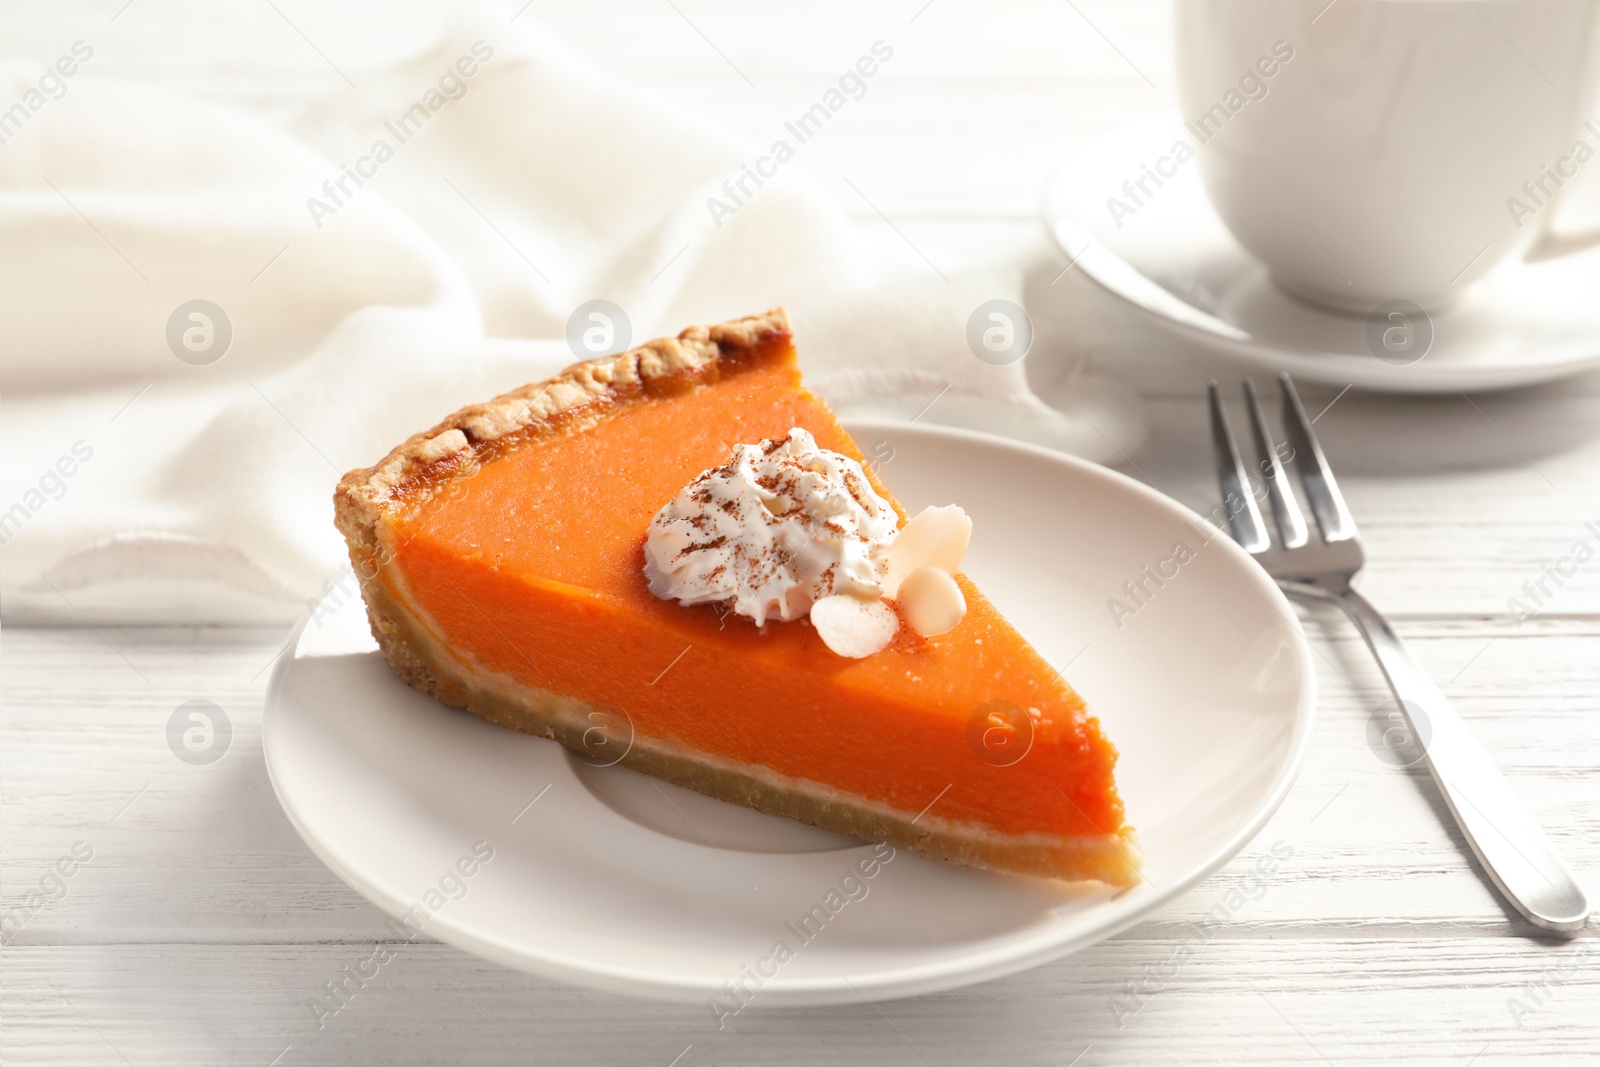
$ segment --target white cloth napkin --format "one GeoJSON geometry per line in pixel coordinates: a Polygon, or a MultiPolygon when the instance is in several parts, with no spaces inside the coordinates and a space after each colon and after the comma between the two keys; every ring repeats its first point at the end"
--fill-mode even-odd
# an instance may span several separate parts
{"type": "Polygon", "coordinates": [[[4,383],[0,601],[6,621],[255,622],[290,620],[339,578],[346,563],[329,502],[336,478],[461,405],[555,372],[577,357],[565,338],[573,309],[599,298],[623,308],[633,342],[784,303],[794,319],[807,380],[845,415],[914,417],[1003,433],[1102,459],[1135,449],[1142,432],[1129,394],[1050,352],[1063,327],[1032,307],[1039,337],[1027,361],[999,367],[978,360],[967,345],[968,316],[987,299],[1023,300],[1023,265],[946,276],[857,232],[838,209],[796,177],[781,172],[720,220],[706,206],[758,154],[696,117],[593,71],[530,24],[481,11],[458,19],[431,53],[311,106],[287,129],[199,99],[78,75],[58,98],[40,89],[40,70],[11,64],[0,73],[0,101],[21,100],[29,114],[0,131],[0,370],[4,383]],[[1029,387],[1029,380],[1071,378],[1072,404],[1029,387]]]}

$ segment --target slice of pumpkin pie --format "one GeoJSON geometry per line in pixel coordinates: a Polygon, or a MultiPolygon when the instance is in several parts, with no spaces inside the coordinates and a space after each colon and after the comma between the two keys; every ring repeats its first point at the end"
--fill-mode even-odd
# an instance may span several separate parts
{"type": "Polygon", "coordinates": [[[403,443],[375,466],[347,473],[335,491],[336,512],[383,656],[404,681],[454,707],[726,801],[947,861],[1029,875],[1130,885],[1139,880],[1135,848],[1112,777],[1116,754],[1080,698],[958,569],[971,524],[958,507],[931,508],[909,521],[826,405],[802,386],[786,313],[778,310],[657,340],[464,409],[403,443]]]}

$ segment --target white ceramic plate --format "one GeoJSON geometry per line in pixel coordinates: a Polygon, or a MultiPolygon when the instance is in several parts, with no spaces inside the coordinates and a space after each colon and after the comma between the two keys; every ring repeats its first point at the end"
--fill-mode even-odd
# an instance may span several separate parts
{"type": "Polygon", "coordinates": [[[1147,882],[1123,892],[994,874],[897,855],[871,878],[846,885],[853,895],[808,941],[796,937],[795,925],[874,850],[862,844],[667,786],[620,768],[591,768],[554,743],[514,733],[445,707],[401,684],[377,654],[352,580],[334,591],[275,672],[263,717],[265,759],[284,811],[327,865],[391,916],[410,914],[426,934],[507,966],[612,991],[703,1003],[750,967],[770,971],[752,1001],[763,1006],[841,1003],[938,991],[1011,973],[1066,955],[1124,929],[1220,867],[1257,833],[1288,791],[1311,732],[1315,686],[1309,651],[1292,609],[1264,572],[1223,534],[1202,545],[1202,520],[1173,501],[1119,474],[1054,452],[973,433],[903,424],[852,424],[853,431],[907,508],[958,501],[976,520],[967,571],[1028,638],[1086,697],[1121,752],[1117,780],[1145,851],[1147,882]],[[1114,621],[1107,601],[1172,554],[1181,540],[1195,552],[1135,613],[1114,621]],[[475,846],[494,853],[466,878],[449,873],[475,846]],[[763,963],[781,940],[795,952],[791,960],[763,963]]]}
{"type": "Polygon", "coordinates": [[[1211,350],[1271,371],[1287,370],[1299,379],[1390,392],[1433,393],[1525,386],[1575,374],[1600,365],[1600,250],[1537,263],[1506,262],[1451,307],[1411,323],[1412,336],[1396,335],[1401,351],[1384,346],[1381,328],[1369,336],[1368,318],[1320,309],[1283,293],[1227,230],[1205,196],[1196,159],[1188,159],[1157,187],[1146,178],[1148,196],[1123,190],[1153,166],[1174,169],[1172,147],[1180,140],[1195,144],[1175,114],[1161,113],[1127,124],[1088,144],[1053,175],[1046,193],[1045,224],[1068,257],[1100,286],[1148,315],[1155,323],[1211,350]],[[1111,197],[1134,209],[1113,218],[1111,197]],[[1431,344],[1422,344],[1423,331],[1431,331],[1431,344]]]}

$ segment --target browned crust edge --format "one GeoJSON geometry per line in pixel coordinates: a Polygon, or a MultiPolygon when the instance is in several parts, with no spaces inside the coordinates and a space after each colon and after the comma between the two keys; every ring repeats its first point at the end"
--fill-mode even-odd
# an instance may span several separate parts
{"type": "Polygon", "coordinates": [[[578,421],[617,402],[646,396],[646,390],[666,396],[701,381],[712,381],[775,343],[790,340],[790,326],[786,310],[781,308],[711,326],[690,326],[674,338],[657,339],[614,356],[574,364],[556,376],[509,391],[485,403],[463,407],[429,430],[413,435],[374,466],[348,471],[335,490],[335,522],[354,551],[358,543],[373,548],[375,524],[388,509],[407,505],[477,467],[478,456],[508,441],[578,421]]]}
{"type": "MultiPolygon", "coordinates": [[[[397,603],[380,577],[390,561],[378,535],[378,522],[389,509],[406,507],[476,469],[479,456],[499,444],[599,412],[614,402],[643,396],[651,386],[670,394],[697,382],[715,380],[722,371],[791,336],[786,312],[782,308],[717,325],[689,327],[675,338],[653,341],[615,356],[576,364],[556,376],[459,410],[429,430],[412,436],[376,465],[346,473],[335,491],[335,520],[346,540],[374,636],[387,662],[403,681],[453,707],[465,708],[491,722],[558,741],[580,754],[596,709],[578,700],[528,686],[457,658],[438,646],[420,612],[397,603]]],[[[939,860],[1020,874],[1130,886],[1140,881],[1137,845],[1130,828],[1112,837],[1007,835],[925,814],[915,818],[809,783],[635,742],[620,764],[717,798],[868,841],[883,842],[939,860]]]]}

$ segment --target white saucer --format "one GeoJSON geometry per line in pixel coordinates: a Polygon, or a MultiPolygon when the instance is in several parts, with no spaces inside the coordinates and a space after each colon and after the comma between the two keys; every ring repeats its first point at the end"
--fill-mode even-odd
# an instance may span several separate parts
{"type": "Polygon", "coordinates": [[[1148,179],[1132,214],[1121,214],[1119,229],[1106,202],[1113,197],[1134,206],[1122,183],[1137,180],[1181,139],[1195,145],[1175,114],[1161,113],[1120,127],[1083,148],[1052,176],[1045,197],[1045,223],[1067,256],[1093,280],[1174,332],[1215,351],[1272,371],[1287,370],[1300,379],[1381,391],[1427,393],[1495,389],[1529,385],[1578,373],[1600,364],[1600,250],[1534,264],[1505,263],[1451,309],[1432,314],[1433,344],[1419,361],[1405,362],[1416,353],[1374,355],[1366,317],[1323,310],[1285,294],[1228,232],[1205,196],[1196,159],[1188,159],[1158,188],[1148,179]]]}
{"type": "Polygon", "coordinates": [[[501,729],[406,688],[380,660],[352,582],[334,592],[274,674],[263,715],[264,758],[283,808],[312,849],[357,890],[393,917],[425,904],[425,934],[513,968],[607,990],[704,1004],[786,941],[795,952],[755,993],[752,1006],[852,1003],[942,990],[1018,971],[1063,956],[1122,930],[1222,866],[1257,833],[1285,796],[1308,744],[1314,709],[1314,670],[1295,614],[1266,574],[1223,534],[1201,547],[1201,520],[1170,499],[1126,477],[1053,451],[942,428],[858,422],[850,427],[895,491],[913,512],[930,503],[961,502],[977,524],[966,569],[1047,658],[1067,671],[1121,751],[1117,780],[1145,850],[1147,882],[1125,892],[993,874],[897,854],[806,943],[793,929],[873,848],[668,786],[621,769],[589,767],[554,743],[501,729]],[[1184,539],[1198,551],[1137,613],[1114,621],[1106,602],[1184,539]],[[448,876],[464,856],[472,876],[448,876]]]}

